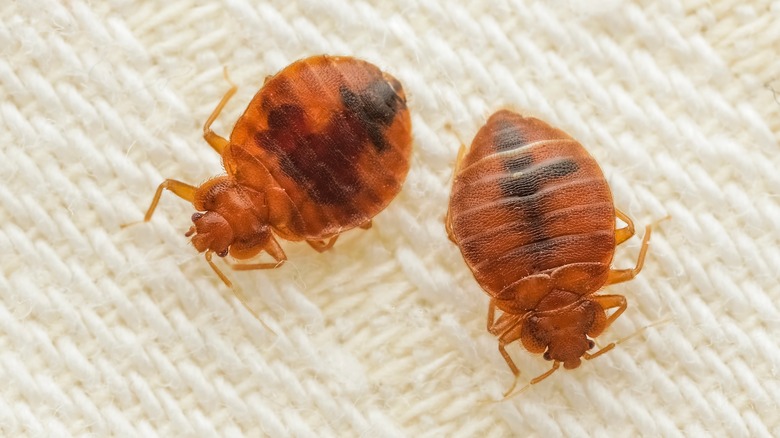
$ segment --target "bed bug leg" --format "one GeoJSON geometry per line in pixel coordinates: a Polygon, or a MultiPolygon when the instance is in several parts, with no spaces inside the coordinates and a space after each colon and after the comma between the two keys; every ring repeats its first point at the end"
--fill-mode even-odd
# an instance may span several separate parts
{"type": "MultiPolygon", "coordinates": [[[[601,306],[605,311],[612,308],[617,308],[617,310],[608,317],[604,324],[603,330],[606,330],[627,308],[627,300],[622,295],[601,295],[599,296],[595,296],[591,299],[601,306]]],[[[613,349],[620,341],[611,343],[594,353],[584,353],[583,358],[587,360],[591,360],[613,349]]]]}
{"type": "MultiPolygon", "coordinates": [[[[454,169],[453,174],[453,180],[459,171],[461,163],[466,153],[466,148],[465,144],[461,143],[456,160],[454,169]]],[[[445,224],[445,227],[449,240],[456,244],[452,231],[451,214],[449,206],[444,220],[445,224]]]]}
{"type": "Polygon", "coordinates": [[[560,362],[558,361],[554,361],[552,366],[550,370],[539,376],[538,376],[530,381],[529,385],[533,385],[538,383],[545,379],[554,373],[560,366],[560,362]]]}
{"type": "Polygon", "coordinates": [[[495,334],[493,329],[496,324],[495,315],[495,300],[491,299],[489,304],[487,318],[487,331],[492,334],[495,334]]]}
{"type": "Polygon", "coordinates": [[[450,209],[448,208],[445,218],[445,229],[449,240],[452,242],[457,244],[457,242],[455,241],[452,229],[452,226],[450,214],[450,209]]]}
{"type": "Polygon", "coordinates": [[[499,350],[502,355],[510,366],[510,368],[514,367],[512,370],[514,374],[513,382],[507,390],[503,394],[506,399],[509,395],[513,392],[517,385],[519,381],[520,377],[520,373],[509,356],[504,347],[504,344],[500,342],[499,345],[499,350]]]}
{"type": "Polygon", "coordinates": [[[592,298],[592,300],[599,304],[605,311],[614,308],[618,309],[608,317],[604,324],[604,331],[627,309],[627,301],[623,295],[597,295],[592,298]]]}
{"type": "MultiPolygon", "coordinates": [[[[152,201],[144,217],[143,222],[147,222],[151,220],[153,214],[158,204],[164,189],[169,190],[179,197],[190,202],[193,202],[197,188],[191,185],[172,179],[167,179],[158,186],[152,201]]],[[[138,223],[141,221],[137,221],[121,225],[121,229],[138,223]]]]}
{"type": "MultiPolygon", "coordinates": [[[[272,236],[267,246],[263,248],[268,254],[276,260],[276,262],[270,263],[226,263],[234,270],[241,271],[246,270],[269,269],[274,269],[280,267],[288,258],[276,240],[272,236]]],[[[232,288],[232,283],[216,265],[213,260],[213,251],[208,250],[204,252],[206,260],[214,271],[227,286],[232,288]]]]}
{"type": "Polygon", "coordinates": [[[515,377],[513,382],[509,389],[504,393],[505,397],[513,391],[519,381],[520,371],[506,350],[506,345],[516,341],[521,338],[522,324],[524,320],[523,316],[507,314],[505,313],[497,319],[495,317],[495,301],[491,300],[488,310],[487,325],[487,329],[490,333],[498,336],[498,349],[510,369],[515,377]]]}
{"type": "Polygon", "coordinates": [[[323,240],[307,240],[307,242],[312,248],[321,253],[326,251],[332,247],[335,243],[339,236],[340,235],[336,235],[331,238],[327,241],[323,240]]]}
{"type": "MultiPolygon", "coordinates": [[[[520,337],[521,326],[522,320],[508,327],[504,332],[499,335],[498,349],[514,376],[513,382],[504,394],[504,398],[513,392],[517,385],[521,374],[519,369],[514,362],[506,350],[505,346],[510,343],[517,341],[520,337]]],[[[488,331],[494,332],[496,329],[496,324],[500,321],[495,321],[492,325],[489,323],[488,331]]],[[[494,306],[491,306],[489,313],[489,317],[491,312],[494,306]]]]}
{"type": "MultiPolygon", "coordinates": [[[[666,216],[646,226],[644,235],[637,262],[635,267],[631,269],[610,270],[605,286],[631,280],[642,270],[649,245],[653,227],[657,226],[661,221],[669,220],[672,216],[666,216]]],[[[616,235],[616,240],[617,244],[621,243],[631,236],[629,235],[621,240],[621,231],[628,230],[633,234],[633,224],[628,216],[616,209],[616,214],[620,219],[625,221],[629,225],[625,228],[617,230],[616,235]]]]}
{"type": "Polygon", "coordinates": [[[253,308],[250,306],[246,297],[243,293],[236,288],[232,288],[233,294],[239,301],[247,311],[251,314],[269,331],[275,335],[279,335],[269,326],[268,326],[253,308]]]}
{"type": "MultiPolygon", "coordinates": [[[[504,358],[506,362],[516,379],[520,376],[520,372],[518,368],[514,362],[509,355],[505,348],[506,345],[510,343],[516,341],[514,340],[508,341],[504,339],[499,339],[499,344],[498,348],[500,353],[504,358]]],[[[517,382],[515,382],[507,393],[511,392],[511,388],[512,390],[517,382]]]]}
{"type": "Polygon", "coordinates": [[[213,251],[207,249],[204,254],[206,260],[209,265],[212,269],[224,283],[224,284],[230,288],[233,287],[232,283],[216,265],[212,259],[213,251]]]}
{"type": "Polygon", "coordinates": [[[453,173],[453,177],[458,174],[462,162],[466,154],[466,145],[461,142],[458,153],[456,158],[455,165],[453,173]]]}
{"type": "Polygon", "coordinates": [[[222,272],[213,261],[212,256],[213,253],[210,249],[204,252],[206,260],[213,270],[219,277],[232,291],[234,295],[248,312],[251,314],[268,330],[272,333],[276,334],[276,332],[262,320],[254,309],[249,304],[244,294],[236,288],[233,287],[232,283],[222,272]]]}
{"type": "Polygon", "coordinates": [[[503,400],[506,400],[512,398],[521,394],[528,390],[531,386],[537,384],[547,378],[560,368],[560,361],[554,361],[552,367],[546,372],[540,375],[533,379],[526,385],[515,393],[508,392],[505,396],[503,400]]]}
{"type": "Polygon", "coordinates": [[[367,230],[371,228],[372,228],[372,220],[368,220],[368,221],[360,225],[359,228],[364,229],[362,230],[367,230]]]}
{"type": "MultiPolygon", "coordinates": [[[[495,300],[491,300],[488,310],[487,321],[487,331],[492,334],[506,339],[512,331],[514,329],[519,329],[526,315],[513,314],[504,312],[502,315],[497,318],[495,316],[495,308],[496,310],[495,300]]],[[[521,339],[519,330],[514,336],[513,340],[521,339]]],[[[512,342],[507,339],[507,343],[512,342]]]]}
{"type": "Polygon", "coordinates": [[[587,360],[591,360],[613,349],[618,345],[636,336],[650,328],[653,327],[670,322],[671,318],[667,318],[647,325],[637,330],[633,333],[629,335],[607,345],[595,353],[592,354],[586,353],[582,356],[587,360]]]}
{"type": "Polygon", "coordinates": [[[615,245],[619,245],[627,240],[635,234],[635,229],[634,224],[631,218],[626,214],[618,209],[615,209],[616,215],[619,219],[626,223],[626,227],[622,228],[616,230],[615,237],[615,245]]]}
{"type": "Polygon", "coordinates": [[[242,271],[246,270],[269,269],[274,269],[283,265],[287,261],[287,256],[275,238],[272,236],[264,249],[268,254],[277,261],[274,263],[231,263],[230,265],[232,269],[242,271]]]}
{"type": "Polygon", "coordinates": [[[604,286],[623,282],[631,280],[640,272],[643,267],[647,251],[649,246],[649,242],[652,232],[652,226],[648,225],[646,228],[636,265],[635,267],[630,269],[610,270],[604,286]]]}
{"type": "Polygon", "coordinates": [[[219,115],[227,103],[237,91],[237,85],[231,81],[228,74],[227,67],[224,67],[223,73],[225,78],[231,86],[222,98],[203,126],[203,136],[206,141],[217,153],[221,154],[230,141],[218,135],[211,129],[211,125],[219,115]]]}

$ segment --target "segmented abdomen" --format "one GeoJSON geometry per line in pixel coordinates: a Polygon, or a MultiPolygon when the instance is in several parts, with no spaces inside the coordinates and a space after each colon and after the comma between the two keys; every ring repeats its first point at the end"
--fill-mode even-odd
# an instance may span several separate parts
{"type": "MultiPolygon", "coordinates": [[[[411,148],[411,121],[400,82],[369,63],[354,58],[315,56],[292,64],[268,80],[237,123],[231,136],[231,147],[256,158],[244,165],[264,166],[292,200],[303,218],[303,229],[292,230],[301,237],[312,239],[323,238],[365,223],[387,206],[400,190],[409,168],[411,148]]],[[[252,181],[239,181],[252,188],[252,181]]],[[[226,163],[229,174],[233,167],[226,163]]]]}
{"type": "Polygon", "coordinates": [[[581,145],[566,134],[537,119],[526,117],[507,111],[499,111],[491,117],[475,138],[456,175],[451,196],[451,224],[454,237],[479,283],[494,297],[529,275],[547,272],[575,263],[587,262],[603,264],[604,270],[608,270],[614,251],[615,214],[611,193],[599,166],[581,145]]]}

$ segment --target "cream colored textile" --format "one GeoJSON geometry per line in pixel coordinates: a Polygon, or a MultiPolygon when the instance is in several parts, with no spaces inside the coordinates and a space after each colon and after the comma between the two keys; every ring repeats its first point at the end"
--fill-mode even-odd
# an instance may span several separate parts
{"type": "MultiPolygon", "coordinates": [[[[167,1],[4,0],[0,7],[0,432],[6,436],[398,436],[780,436],[780,285],[780,1],[508,2],[287,0],[167,1]],[[468,143],[488,115],[504,105],[541,117],[579,139],[602,164],[618,205],[641,225],[671,214],[654,235],[646,267],[636,281],[608,288],[629,298],[629,309],[598,341],[603,345],[657,321],[670,320],[622,343],[614,351],[573,371],[561,371],[511,401],[495,403],[513,379],[484,323],[488,301],[443,230],[452,167],[460,140],[468,143]],[[219,158],[202,139],[201,126],[228,87],[221,73],[225,65],[240,90],[214,125],[225,136],[265,78],[296,59],[321,53],[361,56],[393,74],[405,85],[414,122],[414,159],[404,191],[374,222],[374,229],[345,232],[332,251],[318,255],[305,244],[282,242],[291,262],[276,271],[229,273],[275,333],[270,332],[238,303],[184,237],[193,207],[166,192],[152,222],[120,230],[120,224],[141,219],[157,185],[166,177],[197,184],[221,171],[219,158]]],[[[521,385],[550,365],[513,344],[508,348],[523,372],[521,385]]],[[[640,239],[634,238],[616,252],[615,266],[630,267],[635,261],[640,239]]]]}

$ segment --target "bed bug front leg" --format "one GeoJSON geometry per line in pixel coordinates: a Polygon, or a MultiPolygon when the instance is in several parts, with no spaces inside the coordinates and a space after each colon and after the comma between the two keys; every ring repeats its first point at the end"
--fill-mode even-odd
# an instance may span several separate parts
{"type": "Polygon", "coordinates": [[[551,375],[557,370],[559,369],[560,365],[561,362],[557,361],[554,361],[552,366],[551,369],[539,376],[533,379],[529,382],[529,385],[533,385],[538,383],[545,379],[551,375]]]}
{"type": "MultiPolygon", "coordinates": [[[[213,270],[225,284],[227,286],[231,289],[234,295],[248,312],[249,311],[266,329],[275,334],[276,333],[271,327],[267,325],[254,309],[250,305],[245,295],[239,290],[233,287],[232,283],[222,272],[213,261],[212,258],[213,251],[209,250],[205,250],[205,256],[206,260],[213,270]]],[[[278,267],[287,259],[285,258],[271,267],[278,267]]],[[[236,266],[251,266],[249,265],[230,265],[235,269],[241,270],[243,268],[236,268],[236,266]]],[[[283,251],[281,256],[284,256],[283,251]]]]}
{"type": "MultiPolygon", "coordinates": [[[[627,309],[627,301],[625,297],[620,295],[597,295],[590,299],[600,305],[605,311],[614,308],[618,309],[608,317],[604,323],[603,328],[599,331],[603,331],[610,327],[613,322],[627,309]]],[[[591,360],[613,349],[618,344],[615,342],[609,344],[592,354],[585,352],[582,357],[587,360],[591,360]]]]}
{"type": "Polygon", "coordinates": [[[492,334],[498,336],[498,349],[513,374],[515,378],[512,384],[504,394],[505,397],[513,391],[519,381],[520,371],[506,350],[506,345],[521,339],[522,329],[522,324],[525,318],[525,315],[516,315],[504,313],[499,318],[495,319],[495,300],[491,300],[488,310],[487,325],[487,330],[492,334]]]}
{"type": "Polygon", "coordinates": [[[209,249],[205,251],[204,255],[207,262],[212,269],[217,275],[224,283],[224,284],[230,288],[232,288],[232,283],[216,265],[212,259],[213,251],[209,249]]]}
{"type": "Polygon", "coordinates": [[[507,400],[523,393],[529,389],[533,385],[537,384],[547,378],[559,369],[561,362],[557,361],[553,361],[552,367],[546,372],[538,376],[533,379],[526,385],[518,391],[514,393],[508,392],[505,396],[503,400],[507,400]]]}
{"type": "Polygon", "coordinates": [[[230,143],[228,140],[218,135],[211,129],[211,125],[219,115],[227,103],[237,91],[237,85],[230,80],[226,66],[223,71],[224,77],[231,86],[222,98],[214,110],[204,124],[203,129],[203,136],[206,141],[215,151],[221,155],[226,146],[230,143]]]}
{"type": "Polygon", "coordinates": [[[247,270],[270,269],[274,269],[283,265],[287,261],[287,256],[275,238],[271,236],[267,244],[263,249],[273,258],[277,261],[274,263],[231,263],[230,265],[232,269],[242,271],[247,270]]]}
{"type": "MultiPolygon", "coordinates": [[[[176,195],[181,198],[192,203],[194,200],[197,187],[172,179],[165,179],[158,187],[151,203],[144,217],[143,222],[147,222],[150,221],[157,206],[164,190],[169,190],[176,195]]],[[[131,223],[121,225],[122,228],[138,223],[139,222],[133,222],[131,223]]]]}
{"type": "MultiPolygon", "coordinates": [[[[265,269],[274,269],[282,266],[287,259],[286,255],[281,247],[272,235],[267,244],[263,249],[272,257],[277,261],[274,263],[226,263],[232,268],[230,269],[239,271],[265,269]]],[[[232,288],[232,283],[227,277],[216,265],[213,260],[214,251],[210,250],[206,250],[204,255],[206,260],[212,269],[227,286],[232,288]]]]}

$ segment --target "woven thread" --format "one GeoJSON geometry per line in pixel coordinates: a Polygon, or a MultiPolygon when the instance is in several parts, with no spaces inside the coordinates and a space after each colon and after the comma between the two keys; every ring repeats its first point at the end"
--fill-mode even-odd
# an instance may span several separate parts
{"type": "MultiPolygon", "coordinates": [[[[320,0],[141,3],[33,0],[0,4],[0,381],[0,432],[6,436],[120,435],[125,436],[634,436],[780,436],[780,311],[780,172],[780,56],[780,2],[600,2],[599,7],[572,2],[472,2],[469,6],[434,0],[413,3],[320,0]],[[533,114],[571,133],[601,162],[619,207],[644,224],[670,214],[654,235],[646,268],[635,281],[608,289],[627,296],[630,308],[598,341],[603,345],[659,320],[671,319],[621,344],[614,351],[573,371],[561,371],[514,400],[494,404],[513,379],[485,326],[487,300],[442,228],[452,169],[459,142],[468,142],[490,113],[505,106],[533,114]],[[240,89],[213,127],[224,136],[266,77],[298,58],[319,53],[346,54],[368,59],[403,82],[413,116],[415,148],[412,168],[403,193],[375,219],[373,229],[346,232],[333,250],[320,256],[303,244],[282,242],[291,262],[276,271],[230,274],[275,334],[268,331],[234,299],[183,236],[192,207],[166,193],[151,223],[120,229],[122,223],[140,219],[157,184],[169,177],[195,184],[221,172],[219,157],[201,139],[201,125],[228,87],[221,73],[225,65],[240,89]]],[[[523,372],[523,384],[550,365],[514,345],[508,348],[523,372]]],[[[616,252],[615,266],[632,266],[640,243],[635,237],[616,252]]]]}

